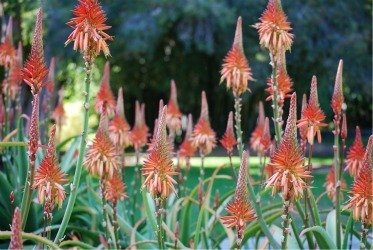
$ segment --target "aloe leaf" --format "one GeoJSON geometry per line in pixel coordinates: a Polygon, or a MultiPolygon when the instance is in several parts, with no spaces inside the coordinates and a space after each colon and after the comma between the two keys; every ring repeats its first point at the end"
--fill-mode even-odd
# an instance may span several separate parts
{"type": "Polygon", "coordinates": [[[307,232],[313,232],[317,242],[320,249],[337,249],[336,245],[325,230],[325,229],[320,226],[312,226],[314,227],[307,228],[302,231],[301,234],[302,235],[307,232]]]}
{"type": "MultiPolygon", "coordinates": [[[[337,237],[336,226],[336,213],[335,208],[328,213],[326,220],[326,231],[332,240],[333,240],[334,244],[336,244],[337,237]]],[[[341,238],[343,242],[342,235],[342,227],[340,231],[341,233],[341,238]]]]}

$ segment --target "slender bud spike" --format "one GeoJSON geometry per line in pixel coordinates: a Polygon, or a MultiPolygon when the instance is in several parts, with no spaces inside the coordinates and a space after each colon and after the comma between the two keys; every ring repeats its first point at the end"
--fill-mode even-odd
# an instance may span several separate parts
{"type": "Polygon", "coordinates": [[[171,83],[170,97],[170,101],[171,99],[177,106],[177,90],[176,85],[174,80],[172,78],[171,83]]]}
{"type": "Polygon", "coordinates": [[[209,113],[207,100],[205,91],[202,91],[201,96],[201,108],[200,119],[207,119],[205,120],[209,121],[209,113]]]}
{"type": "Polygon", "coordinates": [[[317,77],[315,76],[312,77],[311,85],[310,98],[309,103],[318,107],[319,105],[318,95],[317,86],[317,77]]]}
{"type": "Polygon", "coordinates": [[[188,138],[192,135],[193,129],[193,119],[192,114],[188,114],[188,119],[187,126],[186,130],[185,137],[188,138]]]}
{"type": "Polygon", "coordinates": [[[241,52],[244,52],[243,47],[242,30],[242,18],[240,15],[237,20],[235,35],[234,39],[233,46],[235,46],[241,50],[241,52]]]}
{"type": "Polygon", "coordinates": [[[331,103],[331,106],[335,114],[340,114],[342,110],[342,107],[344,100],[342,85],[342,81],[343,65],[343,60],[340,60],[339,63],[338,67],[335,81],[334,90],[331,103]]]}
{"type": "Polygon", "coordinates": [[[294,92],[291,97],[290,105],[289,114],[287,121],[286,128],[285,127],[284,137],[290,138],[295,141],[297,140],[297,127],[296,123],[297,119],[297,114],[296,97],[296,93],[294,92]]]}
{"type": "Polygon", "coordinates": [[[123,93],[123,89],[121,86],[118,91],[117,103],[116,110],[117,114],[119,114],[123,119],[124,115],[124,102],[123,93]]]}
{"type": "Polygon", "coordinates": [[[248,199],[247,186],[247,171],[249,158],[249,154],[248,151],[244,150],[242,155],[242,159],[241,162],[238,176],[236,189],[235,194],[235,199],[242,199],[246,200],[248,199]]]}
{"type": "Polygon", "coordinates": [[[13,217],[11,229],[11,240],[8,248],[14,250],[23,249],[21,224],[22,224],[21,219],[21,213],[19,208],[17,207],[16,206],[13,217]]]}
{"type": "Polygon", "coordinates": [[[38,148],[39,142],[39,95],[37,94],[33,96],[32,107],[32,111],[30,123],[29,134],[28,153],[30,157],[33,160],[35,160],[36,154],[38,148]]]}
{"type": "Polygon", "coordinates": [[[162,113],[164,106],[164,104],[163,99],[160,99],[159,104],[158,117],[160,117],[162,113]]]}
{"type": "Polygon", "coordinates": [[[13,17],[11,16],[10,15],[7,26],[6,31],[5,37],[8,39],[9,39],[10,42],[13,43],[13,17]]]}

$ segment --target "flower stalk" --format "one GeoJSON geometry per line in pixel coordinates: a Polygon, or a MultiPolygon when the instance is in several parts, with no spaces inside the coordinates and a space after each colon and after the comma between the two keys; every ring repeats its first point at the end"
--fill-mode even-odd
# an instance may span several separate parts
{"type": "Polygon", "coordinates": [[[283,230],[283,237],[281,243],[281,248],[282,250],[287,249],[287,241],[290,230],[289,226],[290,226],[291,221],[290,214],[290,200],[285,200],[284,203],[283,217],[284,219],[282,224],[283,230]]]}
{"type": "Polygon", "coordinates": [[[235,124],[237,140],[237,147],[239,154],[240,158],[242,157],[243,147],[242,133],[241,124],[241,109],[242,105],[241,100],[242,100],[240,96],[235,95],[234,100],[234,106],[235,112],[234,116],[235,120],[235,124]]]}
{"type": "Polygon", "coordinates": [[[84,102],[83,106],[84,108],[83,129],[80,143],[79,154],[75,171],[73,182],[71,185],[70,195],[62,222],[60,227],[54,240],[55,243],[57,243],[62,239],[66,229],[72,213],[75,202],[77,197],[80,180],[83,164],[84,157],[86,149],[86,142],[88,126],[89,112],[89,107],[91,75],[91,71],[93,63],[93,59],[89,57],[85,57],[85,69],[86,73],[85,84],[85,88],[83,94],[84,98],[84,102]]]}

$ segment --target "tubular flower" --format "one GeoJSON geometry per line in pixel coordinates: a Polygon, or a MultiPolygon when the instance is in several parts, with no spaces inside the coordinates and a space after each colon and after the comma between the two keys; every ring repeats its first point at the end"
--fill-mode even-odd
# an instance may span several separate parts
{"type": "Polygon", "coordinates": [[[64,200],[66,196],[63,186],[67,181],[65,174],[61,170],[58,164],[58,160],[55,151],[55,134],[56,128],[53,124],[50,135],[47,151],[39,167],[36,171],[34,179],[34,187],[32,188],[37,188],[38,192],[38,198],[40,203],[44,203],[55,204],[61,207],[64,200]]]}
{"type": "Polygon", "coordinates": [[[101,113],[99,114],[103,113],[104,105],[108,116],[111,117],[114,115],[116,107],[116,102],[110,88],[110,67],[109,62],[106,62],[106,63],[104,67],[104,71],[100,88],[97,94],[95,104],[95,108],[96,112],[101,113]]]}
{"type": "Polygon", "coordinates": [[[42,9],[39,9],[37,14],[34,34],[32,43],[31,48],[31,52],[26,62],[22,72],[23,76],[23,80],[31,87],[31,90],[34,95],[39,93],[44,84],[44,79],[48,73],[48,69],[44,61],[44,56],[42,34],[43,33],[42,24],[43,13],[42,9]]]}
{"type": "Polygon", "coordinates": [[[344,60],[340,60],[339,63],[336,75],[334,90],[331,102],[331,106],[333,111],[335,115],[341,115],[343,103],[344,103],[344,99],[342,85],[343,62],[343,61],[344,60]]]}
{"type": "Polygon", "coordinates": [[[298,122],[297,126],[303,130],[306,130],[308,143],[311,145],[313,145],[315,135],[317,135],[318,142],[321,143],[321,133],[320,128],[328,125],[322,121],[325,121],[325,116],[319,105],[317,89],[317,80],[316,76],[312,76],[311,89],[309,102],[304,110],[302,110],[301,118],[298,122]]]}
{"type": "Polygon", "coordinates": [[[13,64],[16,57],[16,51],[12,43],[13,24],[12,17],[10,17],[8,22],[4,41],[0,44],[0,65],[4,66],[6,68],[4,69],[9,69],[13,64]]]}
{"type": "Polygon", "coordinates": [[[231,154],[233,150],[235,145],[237,145],[237,140],[236,140],[233,128],[233,112],[231,111],[228,118],[226,130],[221,140],[220,141],[221,145],[225,148],[229,155],[230,154],[231,154]]]}
{"type": "Polygon", "coordinates": [[[221,219],[224,225],[229,228],[236,227],[237,231],[237,244],[240,245],[247,222],[253,221],[256,217],[255,213],[251,206],[249,202],[247,188],[247,174],[248,154],[246,150],[243,153],[237,184],[235,194],[233,200],[228,203],[226,210],[229,215],[221,217],[221,219]]]}
{"type": "Polygon", "coordinates": [[[310,178],[310,172],[306,170],[303,164],[304,162],[304,157],[297,141],[296,118],[296,94],[294,93],[291,98],[289,114],[284,135],[278,147],[271,158],[269,165],[274,167],[276,171],[268,180],[266,187],[272,187],[272,195],[279,189],[281,190],[284,200],[296,199],[302,197],[303,191],[308,186],[304,179],[310,178]]]}
{"type": "MultiPolygon", "coordinates": [[[[292,88],[293,84],[292,80],[286,72],[285,68],[282,65],[279,69],[278,74],[276,77],[277,80],[278,96],[277,96],[280,107],[282,107],[284,102],[285,98],[289,98],[291,97],[291,93],[293,90],[292,88]]],[[[269,95],[266,99],[266,101],[271,101],[274,97],[274,90],[273,85],[272,78],[268,78],[267,84],[268,86],[265,90],[269,95]]]]}
{"type": "Polygon", "coordinates": [[[346,207],[352,210],[353,217],[355,220],[359,220],[363,223],[367,225],[373,225],[373,191],[372,187],[373,177],[373,136],[371,135],[369,139],[367,148],[365,153],[363,166],[355,179],[350,192],[351,196],[346,207]]]}
{"type": "MultiPolygon", "coordinates": [[[[120,158],[117,153],[116,148],[110,139],[107,131],[107,127],[101,123],[97,131],[94,139],[91,145],[88,146],[86,157],[84,163],[90,173],[94,175],[98,174],[102,178],[105,176],[112,177],[116,170],[118,170],[120,166],[120,158]]],[[[106,118],[101,117],[101,121],[106,118]]]]}
{"type": "Polygon", "coordinates": [[[9,247],[9,249],[14,250],[16,250],[23,249],[22,232],[22,225],[21,212],[19,208],[17,206],[14,211],[11,228],[11,237],[9,247]]]}
{"type": "Polygon", "coordinates": [[[119,174],[115,174],[110,178],[106,179],[105,194],[105,199],[113,204],[117,204],[119,200],[123,200],[124,198],[128,197],[125,191],[125,185],[122,180],[120,175],[119,174]]]}
{"type": "Polygon", "coordinates": [[[349,172],[351,176],[357,176],[359,172],[363,165],[364,156],[365,150],[364,145],[362,141],[360,129],[357,125],[356,129],[354,142],[352,145],[349,149],[347,153],[346,166],[346,168],[349,172]]]}
{"type": "MultiPolygon", "coordinates": [[[[336,201],[336,197],[335,180],[335,170],[333,166],[330,169],[326,178],[326,181],[324,185],[326,189],[326,192],[329,198],[334,202],[336,201]]],[[[346,183],[342,178],[340,181],[340,186],[342,189],[346,188],[346,183]]],[[[342,194],[343,193],[339,194],[342,195],[342,194]]]]}
{"type": "Polygon", "coordinates": [[[220,70],[221,76],[220,83],[226,80],[228,89],[232,89],[234,96],[239,96],[243,93],[248,89],[248,81],[253,80],[251,70],[247,59],[244,54],[242,38],[242,19],[240,16],[237,21],[235,36],[232,47],[224,59],[221,71],[220,70]]]}
{"type": "Polygon", "coordinates": [[[65,45],[69,44],[70,42],[74,42],[74,50],[80,50],[84,55],[94,56],[98,55],[102,50],[105,56],[109,56],[110,52],[106,41],[113,38],[105,32],[112,26],[107,26],[105,23],[107,19],[106,15],[98,1],[99,0],[79,0],[78,5],[74,7],[73,14],[75,17],[71,18],[67,25],[74,29],[70,35],[65,43],[65,45]]]}
{"type": "Polygon", "coordinates": [[[166,125],[167,105],[163,110],[159,118],[158,128],[157,132],[156,139],[153,143],[152,149],[149,153],[147,158],[144,162],[143,166],[141,170],[145,180],[142,186],[142,188],[146,187],[151,195],[154,197],[159,197],[163,199],[167,198],[170,195],[171,191],[176,192],[174,185],[176,182],[173,178],[177,173],[174,168],[171,156],[171,152],[169,150],[169,142],[167,139],[166,129],[166,125]]]}
{"type": "Polygon", "coordinates": [[[131,145],[132,145],[132,143],[130,139],[130,126],[127,121],[124,113],[123,100],[123,90],[124,89],[120,88],[118,94],[116,112],[112,120],[110,121],[109,126],[109,131],[110,137],[114,144],[120,147],[121,148],[126,148],[131,145]]]}
{"type": "Polygon", "coordinates": [[[187,127],[184,139],[179,149],[179,157],[192,157],[195,155],[196,149],[193,145],[190,139],[192,134],[193,128],[193,121],[192,116],[190,113],[188,116],[188,120],[187,127]]]}
{"type": "Polygon", "coordinates": [[[279,5],[276,0],[269,0],[266,10],[262,14],[260,18],[259,17],[260,22],[255,24],[253,27],[257,29],[259,34],[259,42],[262,47],[268,48],[273,55],[277,55],[283,51],[290,50],[291,46],[293,42],[294,35],[290,33],[292,29],[286,15],[285,14],[282,9],[279,5]]]}
{"type": "Polygon", "coordinates": [[[182,115],[179,108],[177,100],[177,90],[176,85],[174,80],[171,80],[170,100],[169,101],[167,105],[168,107],[168,111],[166,119],[167,123],[167,127],[169,128],[171,134],[180,134],[181,132],[181,117],[182,115]]]}
{"type": "Polygon", "coordinates": [[[260,141],[264,131],[265,121],[265,117],[263,104],[260,100],[258,111],[259,109],[259,114],[257,120],[256,126],[254,130],[251,134],[250,143],[250,148],[257,152],[260,145],[260,141]]]}
{"type": "Polygon", "coordinates": [[[135,117],[135,124],[133,128],[130,133],[130,137],[136,151],[139,151],[142,147],[146,145],[148,136],[148,133],[149,129],[145,123],[145,104],[142,104],[140,108],[140,104],[137,100],[136,102],[135,117]]]}
{"type": "Polygon", "coordinates": [[[191,137],[192,143],[192,144],[195,148],[199,148],[201,153],[204,155],[208,155],[216,145],[216,142],[215,133],[211,127],[209,121],[208,106],[205,92],[203,90],[202,92],[201,111],[199,120],[197,124],[195,126],[191,137]]]}

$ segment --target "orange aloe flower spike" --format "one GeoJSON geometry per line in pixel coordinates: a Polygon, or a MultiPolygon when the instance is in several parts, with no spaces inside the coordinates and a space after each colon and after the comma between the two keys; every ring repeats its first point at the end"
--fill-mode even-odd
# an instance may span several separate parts
{"type": "MultiPolygon", "coordinates": [[[[329,198],[334,202],[336,201],[335,176],[335,170],[334,166],[331,166],[327,175],[326,180],[324,185],[326,189],[326,192],[329,198]]],[[[342,189],[345,189],[346,187],[346,183],[344,179],[341,179],[340,181],[340,185],[342,189]]],[[[339,194],[342,195],[342,194],[343,193],[339,194]]]]}
{"type": "Polygon", "coordinates": [[[1,42],[0,47],[0,65],[2,65],[7,69],[11,68],[13,65],[15,61],[16,57],[16,51],[13,45],[13,21],[12,17],[10,17],[7,26],[5,36],[1,42]]]}
{"type": "Polygon", "coordinates": [[[348,208],[352,210],[353,218],[356,220],[358,220],[367,225],[373,225],[373,190],[372,186],[373,180],[373,135],[370,135],[364,158],[364,162],[362,167],[354,181],[350,193],[350,198],[346,206],[348,208]]]}
{"type": "Polygon", "coordinates": [[[247,176],[248,154],[246,150],[243,153],[235,193],[233,200],[229,202],[226,208],[228,215],[221,217],[222,222],[226,227],[230,228],[235,227],[237,230],[237,244],[240,245],[247,222],[253,221],[256,217],[255,212],[252,208],[249,201],[248,197],[247,186],[247,176]]]}
{"type": "Polygon", "coordinates": [[[221,145],[225,148],[229,155],[230,154],[231,154],[233,150],[235,145],[237,145],[237,141],[235,137],[233,126],[233,114],[232,110],[229,114],[227,123],[226,130],[221,140],[220,141],[221,145]]]}
{"type": "Polygon", "coordinates": [[[36,171],[34,179],[34,183],[33,188],[36,188],[38,192],[38,199],[40,203],[47,203],[61,207],[64,200],[66,196],[65,191],[62,185],[67,184],[67,179],[65,174],[63,173],[58,164],[58,160],[56,154],[55,141],[55,137],[56,127],[54,124],[51,129],[50,136],[46,153],[39,167],[36,171]]]}
{"type": "Polygon", "coordinates": [[[302,151],[299,146],[297,140],[296,115],[296,93],[293,93],[291,98],[289,114],[284,134],[279,146],[276,149],[272,157],[271,157],[269,165],[275,168],[275,173],[268,179],[266,187],[272,187],[272,196],[278,190],[280,189],[284,200],[298,199],[298,198],[302,197],[303,191],[307,186],[305,179],[311,178],[309,171],[306,170],[304,164],[304,157],[302,151]]]}
{"type": "Polygon", "coordinates": [[[167,198],[172,192],[176,192],[174,185],[176,182],[172,177],[178,174],[174,169],[171,154],[169,150],[169,142],[167,138],[166,128],[166,124],[167,106],[162,109],[162,113],[158,119],[158,129],[156,134],[156,138],[152,147],[152,148],[143,164],[143,166],[141,170],[145,180],[143,183],[142,188],[146,187],[149,193],[154,197],[159,197],[163,199],[167,198]]]}
{"type": "Polygon", "coordinates": [[[222,68],[220,72],[221,73],[220,84],[226,79],[227,89],[232,89],[234,96],[239,96],[247,90],[248,90],[248,81],[253,81],[251,69],[249,65],[248,61],[244,53],[243,47],[242,36],[242,18],[238,17],[233,45],[228,53],[224,58],[222,68]]]}
{"type": "Polygon", "coordinates": [[[342,122],[341,131],[340,136],[341,134],[341,139],[345,140],[347,137],[347,132],[348,134],[347,127],[347,118],[345,113],[343,113],[342,118],[342,122]]]}
{"type": "Polygon", "coordinates": [[[132,129],[130,135],[130,137],[136,151],[140,150],[145,144],[146,146],[148,135],[148,127],[146,126],[145,121],[144,113],[140,104],[137,100],[135,106],[135,124],[132,129]]]}
{"type": "Polygon", "coordinates": [[[168,104],[167,103],[168,109],[168,111],[166,119],[167,123],[167,127],[169,128],[170,132],[174,134],[178,134],[181,133],[181,119],[182,113],[181,113],[178,105],[177,96],[177,90],[176,85],[174,80],[171,80],[170,98],[168,104]]]}
{"type": "Polygon", "coordinates": [[[106,179],[105,192],[105,199],[113,204],[117,204],[118,202],[119,201],[124,199],[128,197],[125,191],[125,185],[122,180],[120,175],[117,173],[110,178],[106,179]]]}
{"type": "Polygon", "coordinates": [[[100,115],[103,111],[104,106],[109,117],[111,117],[114,115],[116,107],[116,102],[110,88],[110,66],[109,62],[106,62],[104,67],[104,71],[100,88],[96,96],[95,109],[100,115]]]}
{"type": "Polygon", "coordinates": [[[107,116],[103,113],[100,120],[100,124],[93,141],[88,147],[84,163],[90,173],[94,175],[99,175],[101,178],[105,176],[111,178],[115,172],[119,169],[121,161],[117,149],[111,140],[108,134],[108,120],[107,116]]]}
{"type": "Polygon", "coordinates": [[[184,139],[179,149],[179,156],[182,157],[192,157],[195,155],[196,149],[192,144],[191,140],[190,139],[192,135],[193,129],[193,119],[191,114],[189,114],[188,117],[188,119],[186,131],[184,139]]]}
{"type": "Polygon", "coordinates": [[[343,90],[342,85],[343,64],[343,60],[340,60],[339,63],[336,75],[334,90],[331,102],[331,106],[333,111],[335,115],[339,115],[340,116],[342,111],[342,107],[344,102],[343,90]]]}
{"type": "Polygon", "coordinates": [[[202,90],[201,106],[201,110],[200,117],[197,123],[194,128],[191,139],[192,140],[192,144],[195,148],[199,148],[201,153],[204,155],[208,155],[216,145],[216,141],[215,134],[214,130],[212,129],[209,121],[208,106],[205,92],[203,91],[202,90]]]}
{"type": "Polygon", "coordinates": [[[42,37],[43,31],[42,24],[43,12],[40,8],[37,13],[34,34],[32,43],[31,48],[31,52],[28,58],[22,71],[23,79],[31,88],[31,92],[35,95],[39,93],[41,89],[44,85],[44,79],[48,73],[48,69],[44,61],[43,41],[42,37]]]}
{"type": "Polygon", "coordinates": [[[121,148],[126,148],[132,144],[130,137],[130,125],[129,125],[125,116],[124,110],[123,91],[122,87],[120,87],[118,93],[117,103],[115,115],[109,124],[109,134],[111,139],[115,145],[120,147],[121,148]]]}
{"type": "Polygon", "coordinates": [[[276,0],[269,0],[266,8],[259,19],[261,21],[252,26],[257,29],[259,34],[259,42],[262,47],[268,48],[273,55],[278,55],[279,53],[290,49],[293,42],[294,35],[290,33],[292,29],[286,15],[282,9],[279,5],[276,0]]]}
{"type": "MultiPolygon", "coordinates": [[[[280,106],[282,107],[285,99],[291,97],[291,95],[293,84],[292,80],[285,70],[284,66],[280,66],[277,76],[276,75],[277,81],[278,95],[279,101],[278,101],[280,106]]],[[[268,86],[265,90],[269,95],[266,99],[266,101],[270,101],[273,99],[274,93],[272,78],[268,78],[267,81],[267,86],[268,86]]]]}
{"type": "Polygon", "coordinates": [[[353,176],[357,176],[359,172],[363,165],[364,157],[365,153],[365,149],[361,136],[360,128],[357,126],[355,131],[355,139],[352,145],[349,149],[347,153],[346,166],[345,170],[348,170],[350,175],[353,176]]]}
{"type": "Polygon", "coordinates": [[[74,17],[66,24],[75,30],[70,34],[65,44],[66,45],[70,43],[70,42],[74,42],[74,50],[79,50],[85,55],[91,58],[97,56],[102,50],[106,57],[111,55],[107,43],[108,40],[112,40],[114,39],[105,32],[112,26],[106,25],[107,18],[105,13],[98,0],[79,0],[78,5],[74,7],[73,13],[74,17]]]}
{"type": "Polygon", "coordinates": [[[298,127],[303,129],[307,131],[307,140],[310,145],[313,145],[315,135],[317,135],[318,142],[321,143],[321,133],[320,128],[328,125],[324,122],[325,116],[319,105],[317,89],[317,80],[316,76],[312,76],[310,96],[309,102],[306,107],[302,111],[301,118],[298,122],[298,127]]]}
{"type": "Polygon", "coordinates": [[[16,250],[23,249],[22,232],[21,212],[19,208],[17,206],[14,211],[11,228],[11,237],[9,247],[9,249],[14,250],[16,250]]]}
{"type": "Polygon", "coordinates": [[[264,107],[262,102],[260,100],[258,108],[259,114],[257,120],[256,126],[254,130],[251,134],[250,141],[250,146],[254,151],[258,151],[260,145],[260,141],[264,131],[265,121],[264,107]]]}

